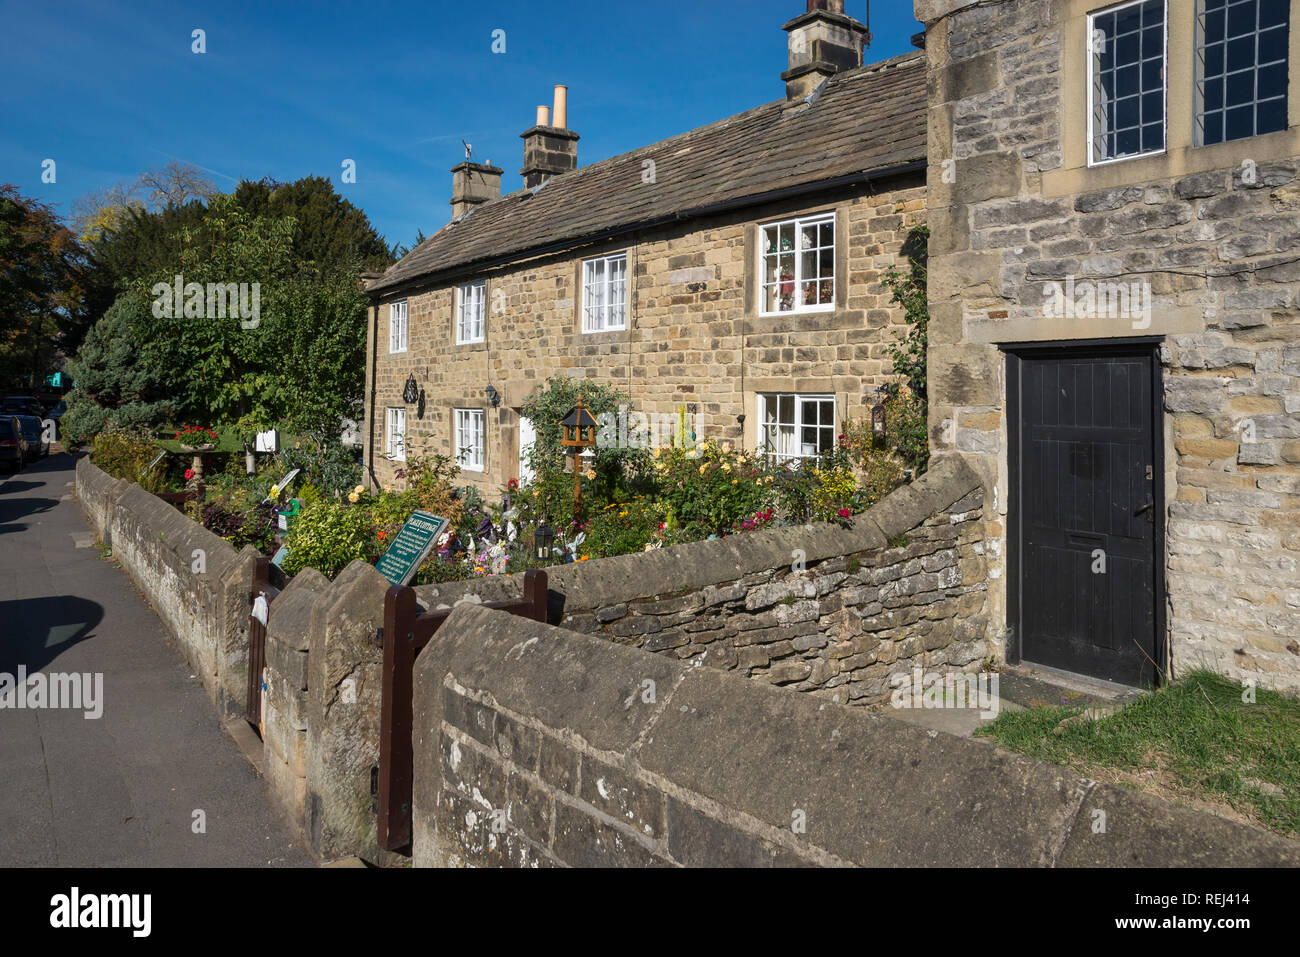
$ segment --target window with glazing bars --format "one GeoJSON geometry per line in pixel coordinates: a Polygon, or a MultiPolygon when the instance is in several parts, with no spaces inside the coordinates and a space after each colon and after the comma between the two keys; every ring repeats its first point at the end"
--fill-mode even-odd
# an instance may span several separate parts
{"type": "Polygon", "coordinates": [[[760,450],[775,465],[795,464],[806,459],[813,459],[833,448],[836,434],[834,397],[830,395],[768,394],[759,396],[760,450]]]}
{"type": "Polygon", "coordinates": [[[627,259],[625,252],[615,255],[586,260],[583,264],[583,333],[626,329],[627,293],[626,273],[627,259]]]}
{"type": "Polygon", "coordinates": [[[485,282],[480,281],[459,286],[457,295],[458,299],[457,342],[462,343],[482,342],[484,338],[485,282]]]}
{"type": "Polygon", "coordinates": [[[1198,0],[1196,41],[1197,97],[1197,145],[1209,145],[1282,130],[1287,127],[1288,93],[1289,0],[1198,0]]]}
{"type": "Polygon", "coordinates": [[[1164,151],[1166,144],[1166,0],[1139,0],[1089,15],[1090,72],[1089,115],[1090,164],[1164,151]]]}
{"type": "Polygon", "coordinates": [[[760,314],[768,314],[833,308],[835,291],[835,220],[833,212],[812,217],[792,219],[763,225],[760,229],[761,245],[761,291],[760,314]]]}

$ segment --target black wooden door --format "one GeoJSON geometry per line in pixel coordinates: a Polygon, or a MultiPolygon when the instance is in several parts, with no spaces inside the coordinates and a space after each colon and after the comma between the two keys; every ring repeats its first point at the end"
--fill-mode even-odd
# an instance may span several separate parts
{"type": "Polygon", "coordinates": [[[1128,685],[1148,686],[1156,680],[1160,586],[1156,555],[1163,546],[1160,525],[1163,506],[1158,490],[1161,467],[1156,425],[1159,368],[1151,345],[1025,351],[1008,356],[1008,397],[1012,428],[1010,561],[1012,621],[1022,659],[1128,685]]]}

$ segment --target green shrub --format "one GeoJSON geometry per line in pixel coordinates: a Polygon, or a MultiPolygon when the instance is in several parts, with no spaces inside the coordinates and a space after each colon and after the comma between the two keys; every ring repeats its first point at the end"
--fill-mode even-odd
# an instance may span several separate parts
{"type": "Polygon", "coordinates": [[[321,499],[304,508],[288,533],[286,543],[290,550],[284,569],[291,576],[309,565],[331,579],[355,559],[372,563],[376,558],[377,540],[368,509],[352,502],[321,499]]]}
{"type": "Polygon", "coordinates": [[[643,551],[648,544],[663,540],[661,528],[667,518],[665,507],[657,503],[638,498],[626,503],[610,503],[592,514],[586,526],[586,536],[581,550],[586,556],[595,558],[643,551]]]}
{"type": "Polygon", "coordinates": [[[138,484],[147,491],[158,493],[179,488],[183,483],[181,472],[185,465],[172,456],[165,456],[151,468],[147,468],[160,451],[151,435],[143,430],[111,428],[94,436],[91,442],[91,456],[94,464],[109,475],[138,484]]]}

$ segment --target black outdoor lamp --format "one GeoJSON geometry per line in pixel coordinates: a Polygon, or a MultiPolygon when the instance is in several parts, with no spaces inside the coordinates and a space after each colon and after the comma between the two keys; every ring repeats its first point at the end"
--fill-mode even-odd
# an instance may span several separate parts
{"type": "Polygon", "coordinates": [[[411,375],[406,382],[403,393],[403,398],[406,404],[415,404],[419,396],[419,390],[418,385],[413,375],[411,375]]]}
{"type": "Polygon", "coordinates": [[[543,518],[535,528],[533,536],[534,546],[534,557],[539,561],[549,561],[552,556],[552,548],[554,540],[554,532],[543,518]]]}
{"type": "Polygon", "coordinates": [[[494,408],[500,405],[501,398],[500,394],[490,383],[485,388],[484,392],[489,402],[494,408]]]}
{"type": "Polygon", "coordinates": [[[882,401],[871,407],[871,430],[873,438],[882,441],[886,438],[886,424],[885,407],[882,401]]]}

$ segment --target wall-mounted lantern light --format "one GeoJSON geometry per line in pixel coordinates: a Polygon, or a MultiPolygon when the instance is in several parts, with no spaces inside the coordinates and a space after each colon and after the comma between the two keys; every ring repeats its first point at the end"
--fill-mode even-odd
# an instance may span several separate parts
{"type": "Polygon", "coordinates": [[[419,395],[419,390],[418,385],[413,375],[411,375],[406,382],[403,393],[403,398],[406,404],[410,405],[416,403],[419,395]]]}
{"type": "Polygon", "coordinates": [[[880,401],[871,407],[871,431],[873,439],[883,441],[886,436],[886,418],[885,407],[882,396],[880,401]]]}
{"type": "Polygon", "coordinates": [[[500,393],[489,383],[485,388],[484,392],[489,402],[494,408],[499,406],[501,399],[500,393]]]}

